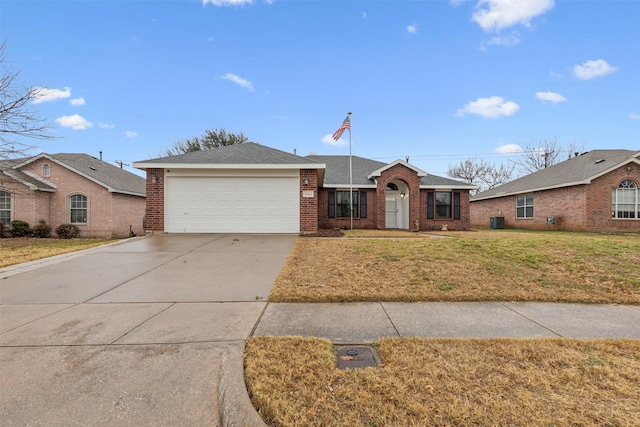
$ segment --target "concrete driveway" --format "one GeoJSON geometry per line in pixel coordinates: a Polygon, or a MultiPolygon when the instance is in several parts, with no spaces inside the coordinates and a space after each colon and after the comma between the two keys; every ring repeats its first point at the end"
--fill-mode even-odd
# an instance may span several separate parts
{"type": "Polygon", "coordinates": [[[245,340],[251,333],[265,307],[268,295],[295,242],[295,235],[156,235],[133,239],[44,263],[0,270],[0,415],[3,425],[73,426],[100,425],[199,426],[220,424],[217,389],[221,359],[224,353],[241,351],[245,340]]]}

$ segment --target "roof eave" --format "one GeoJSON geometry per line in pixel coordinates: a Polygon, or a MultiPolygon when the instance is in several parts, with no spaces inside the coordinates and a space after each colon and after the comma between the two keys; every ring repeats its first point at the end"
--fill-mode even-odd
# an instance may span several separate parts
{"type": "Polygon", "coordinates": [[[155,169],[250,169],[254,170],[259,169],[265,170],[274,169],[326,169],[326,165],[318,163],[308,164],[237,164],[187,163],[160,163],[138,162],[134,162],[133,167],[143,170],[154,168],[155,169]]]}
{"type": "Polygon", "coordinates": [[[543,187],[539,187],[535,188],[522,190],[518,191],[505,192],[487,196],[483,197],[478,197],[474,196],[471,201],[476,201],[483,200],[492,199],[510,196],[537,192],[580,185],[586,185],[591,183],[591,178],[586,180],[543,187]]]}

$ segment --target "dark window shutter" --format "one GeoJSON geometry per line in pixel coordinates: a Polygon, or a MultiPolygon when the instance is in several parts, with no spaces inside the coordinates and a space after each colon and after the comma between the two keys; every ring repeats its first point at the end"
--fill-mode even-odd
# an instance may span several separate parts
{"type": "Polygon", "coordinates": [[[459,192],[455,192],[453,193],[454,199],[454,219],[460,219],[461,217],[461,211],[460,194],[459,192]]]}
{"type": "Polygon", "coordinates": [[[434,193],[432,192],[428,192],[427,195],[427,219],[434,219],[434,193]]]}
{"type": "Polygon", "coordinates": [[[367,192],[365,191],[361,191],[360,194],[360,218],[367,218],[367,192]]]}
{"type": "Polygon", "coordinates": [[[328,217],[330,218],[334,218],[335,216],[335,191],[329,191],[328,194],[328,217]]]}

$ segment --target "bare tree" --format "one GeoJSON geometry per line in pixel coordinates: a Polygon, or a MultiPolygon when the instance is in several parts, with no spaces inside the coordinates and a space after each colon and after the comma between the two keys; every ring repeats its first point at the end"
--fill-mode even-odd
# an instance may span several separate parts
{"type": "Polygon", "coordinates": [[[523,155],[522,159],[513,162],[524,174],[532,173],[541,170],[577,155],[584,150],[584,144],[579,144],[576,142],[572,142],[565,148],[558,144],[557,137],[536,142],[532,141],[521,146],[523,150],[523,155]]]}
{"type": "Polygon", "coordinates": [[[463,180],[465,182],[479,186],[478,192],[485,191],[510,181],[512,177],[515,165],[507,166],[501,164],[498,168],[493,164],[482,159],[474,158],[469,158],[456,165],[449,165],[447,175],[450,177],[463,180]]]}
{"type": "Polygon", "coordinates": [[[185,153],[210,149],[231,145],[244,143],[248,141],[248,138],[241,133],[237,134],[229,133],[223,128],[222,129],[206,130],[204,135],[201,137],[195,137],[176,142],[169,148],[165,152],[166,156],[172,156],[185,153]]]}
{"type": "Polygon", "coordinates": [[[51,139],[55,138],[47,133],[52,127],[46,120],[39,117],[36,111],[32,110],[32,102],[40,96],[39,89],[19,86],[17,81],[20,74],[19,70],[12,69],[7,63],[5,57],[6,39],[0,46],[0,65],[2,69],[2,74],[0,78],[0,160],[14,157],[23,156],[34,147],[23,142],[22,138],[39,139],[51,139]]]}

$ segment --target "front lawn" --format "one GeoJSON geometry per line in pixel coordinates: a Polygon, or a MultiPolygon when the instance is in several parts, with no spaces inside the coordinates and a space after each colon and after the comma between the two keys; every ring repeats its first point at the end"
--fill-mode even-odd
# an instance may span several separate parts
{"type": "Polygon", "coordinates": [[[565,426],[640,426],[640,400],[637,393],[640,380],[640,340],[495,339],[487,340],[423,339],[384,338],[376,345],[383,361],[380,367],[348,371],[337,369],[331,343],[323,339],[282,337],[255,337],[247,342],[245,372],[251,399],[269,426],[565,426]]]}
{"type": "Polygon", "coordinates": [[[16,238],[2,238],[0,241],[0,268],[25,262],[32,261],[56,255],[82,250],[112,242],[112,240],[96,239],[64,239],[16,238]]]}
{"type": "Polygon", "coordinates": [[[427,234],[404,233],[386,237],[379,232],[346,231],[347,238],[337,239],[299,238],[268,299],[272,302],[418,301],[545,301],[566,302],[640,304],[640,239],[636,234],[628,236],[557,232],[530,232],[506,230],[438,233],[440,237],[427,234]]]}

